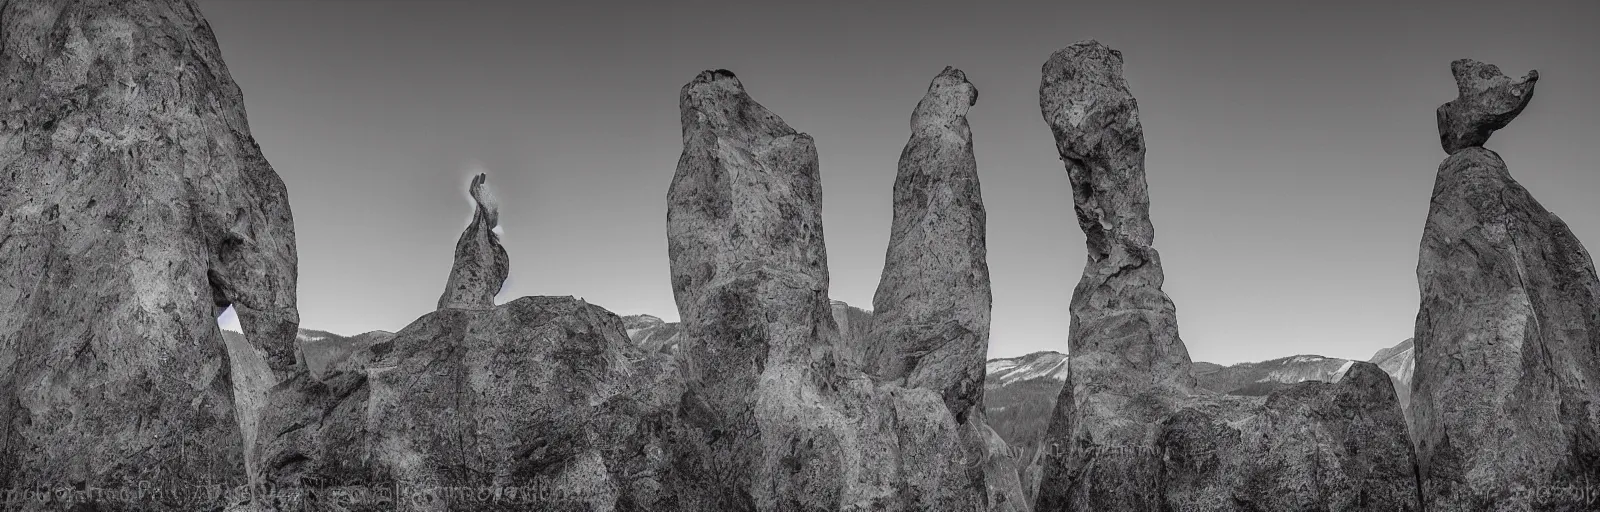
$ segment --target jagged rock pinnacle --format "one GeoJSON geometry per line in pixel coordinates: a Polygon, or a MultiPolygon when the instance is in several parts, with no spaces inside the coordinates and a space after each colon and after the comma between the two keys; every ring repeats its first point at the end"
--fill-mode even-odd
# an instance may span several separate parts
{"type": "Polygon", "coordinates": [[[486,174],[480,173],[471,180],[469,192],[475,203],[474,217],[459,239],[456,247],[455,260],[445,290],[438,303],[438,309],[456,308],[469,309],[485,309],[494,307],[494,298],[499,292],[509,273],[508,255],[500,243],[494,229],[498,224],[497,206],[486,182],[486,174]]]}

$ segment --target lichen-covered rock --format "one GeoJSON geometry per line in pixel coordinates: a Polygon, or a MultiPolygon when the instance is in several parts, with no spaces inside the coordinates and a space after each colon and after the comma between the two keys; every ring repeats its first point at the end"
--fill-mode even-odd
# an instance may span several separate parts
{"type": "Polygon", "coordinates": [[[1420,510],[1413,455],[1389,377],[1370,363],[1354,363],[1338,384],[1307,382],[1273,391],[1264,398],[1214,395],[1196,387],[1188,354],[1178,334],[1174,305],[1161,289],[1164,277],[1153,241],[1144,173],[1144,143],[1136,104],[1123,78],[1121,53],[1090,40],[1055,52],[1043,67],[1040,102],[1072,184],[1078,220],[1087,237],[1088,261],[1071,303],[1068,374],[1045,438],[1036,510],[1043,512],[1121,510],[1240,511],[1252,510],[1420,510]]]}
{"type": "Polygon", "coordinates": [[[669,194],[668,235],[673,285],[683,323],[678,361],[686,386],[678,416],[674,475],[680,510],[774,511],[783,510],[871,511],[970,510],[994,507],[982,477],[984,467],[993,461],[983,449],[988,440],[974,423],[958,423],[939,390],[876,381],[849,366],[829,299],[817,155],[811,137],[797,132],[751,98],[731,71],[701,72],[680,94],[685,147],[669,194]]]}
{"type": "Polygon", "coordinates": [[[1535,69],[1520,79],[1512,79],[1504,75],[1497,66],[1468,59],[1460,59],[1451,63],[1451,71],[1457,83],[1459,97],[1440,106],[1436,112],[1441,144],[1446,153],[1455,153],[1466,148],[1483,146],[1493,132],[1506,126],[1519,115],[1531,100],[1539,75],[1535,69]]]}
{"type": "Polygon", "coordinates": [[[456,308],[485,309],[494,307],[494,298],[499,292],[509,274],[509,257],[499,241],[499,235],[494,230],[498,225],[498,210],[492,194],[486,183],[486,174],[480,173],[473,178],[469,187],[469,193],[475,204],[473,219],[458,241],[453,265],[445,290],[438,303],[438,309],[456,308]]]}
{"type": "MultiPolygon", "coordinates": [[[[225,305],[235,307],[249,343],[275,372],[286,374],[294,365],[296,257],[292,219],[284,185],[249,134],[241,92],[229,76],[213,34],[192,0],[15,0],[0,4],[0,72],[5,78],[0,115],[0,303],[0,444],[0,488],[68,487],[114,491],[145,481],[146,488],[185,492],[203,484],[240,485],[245,477],[240,417],[235,413],[230,366],[215,318],[225,305]]],[[[169,494],[128,500],[84,498],[107,511],[161,508],[202,509],[214,502],[169,494]]],[[[55,501],[14,506],[59,509],[70,506],[55,501]]]]}
{"type": "MultiPolygon", "coordinates": [[[[1600,285],[1590,256],[1563,221],[1543,207],[1511,177],[1504,161],[1490,150],[1472,144],[1454,149],[1439,167],[1422,241],[1417,271],[1422,300],[1415,331],[1415,372],[1411,406],[1425,499],[1430,510],[1592,510],[1594,503],[1562,491],[1600,483],[1600,294],[1600,285]]],[[[1493,66],[1458,60],[1453,66],[1462,96],[1439,110],[1463,111],[1462,105],[1484,105],[1481,125],[1491,129],[1505,126],[1528,99],[1535,73],[1522,83],[1502,80],[1493,66]]],[[[1456,138],[1460,125],[1441,123],[1441,139],[1456,138]]],[[[1489,130],[1477,130],[1477,145],[1489,130]]]]}

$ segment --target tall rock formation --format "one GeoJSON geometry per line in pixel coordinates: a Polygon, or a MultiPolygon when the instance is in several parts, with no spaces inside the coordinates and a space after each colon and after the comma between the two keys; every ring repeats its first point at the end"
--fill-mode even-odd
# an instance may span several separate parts
{"type": "Polygon", "coordinates": [[[1071,182],[1078,222],[1087,237],[1088,261],[1070,304],[1069,378],[1061,393],[1047,439],[1072,451],[1069,455],[1052,457],[1046,463],[1038,504],[1039,510],[1153,510],[1159,496],[1159,462],[1151,457],[1095,455],[1112,451],[1151,452],[1161,421],[1195,386],[1187,350],[1178,336],[1175,307],[1161,288],[1164,277],[1153,241],[1144,168],[1145,147],[1135,101],[1122,77],[1122,53],[1092,41],[1070,46],[1053,54],[1044,66],[1039,103],[1071,182]],[[1095,504],[1087,508],[1073,508],[1069,504],[1095,504]]]}
{"type": "Polygon", "coordinates": [[[1186,348],[1179,337],[1174,305],[1161,289],[1164,277],[1153,241],[1143,163],[1145,148],[1136,104],[1123,78],[1121,53],[1089,40],[1055,52],[1044,65],[1039,102],[1070,177],[1078,220],[1087,237],[1088,263],[1072,298],[1068,374],[1046,435],[1036,511],[1163,510],[1206,511],[1263,510],[1419,510],[1413,455],[1392,387],[1386,374],[1370,363],[1353,363],[1338,383],[1304,382],[1257,397],[1220,396],[1199,392],[1186,348]]]}
{"type": "MultiPolygon", "coordinates": [[[[240,90],[229,76],[213,33],[192,0],[14,0],[0,4],[0,74],[6,77],[0,123],[0,294],[0,488],[26,489],[38,487],[117,490],[137,482],[169,491],[201,484],[238,485],[244,478],[240,425],[232,397],[230,366],[215,318],[229,304],[237,311],[249,344],[262,352],[273,371],[286,374],[294,365],[293,344],[297,324],[295,239],[286,190],[250,134],[240,90]]],[[[119,507],[200,509],[207,504],[149,496],[119,507]]],[[[10,507],[64,508],[59,501],[10,507]]]]}
{"type": "Polygon", "coordinates": [[[967,113],[976,103],[979,93],[962,71],[948,66],[935,77],[912,113],[910,139],[901,153],[893,194],[893,219],[883,273],[875,296],[871,330],[865,341],[872,376],[884,383],[937,392],[961,429],[969,451],[987,463],[969,468],[968,478],[989,491],[990,505],[1025,502],[1017,469],[1003,440],[985,423],[982,406],[992,296],[986,257],[986,221],[967,113]]]}
{"type": "Polygon", "coordinates": [[[494,307],[494,298],[499,292],[509,273],[509,256],[499,242],[499,235],[494,231],[498,224],[498,210],[491,191],[486,183],[486,174],[480,173],[473,178],[469,186],[469,193],[475,204],[474,215],[469,225],[458,240],[454,262],[445,290],[438,303],[438,309],[458,308],[477,309],[487,309],[494,307]]]}
{"type": "Polygon", "coordinates": [[[1597,505],[1581,492],[1600,483],[1600,285],[1590,256],[1560,218],[1545,209],[1509,175],[1505,161],[1482,145],[1493,131],[1504,127],[1529,103],[1539,74],[1531,72],[1521,79],[1508,78],[1495,66],[1464,59],[1451,64],[1460,95],[1437,110],[1441,144],[1449,155],[1440,165],[1425,226],[1417,270],[1422,301],[1415,328],[1415,380],[1411,400],[1424,494],[1430,510],[1591,510],[1597,505]]]}
{"type": "Polygon", "coordinates": [[[986,216],[982,201],[967,112],[977,102],[978,92],[961,71],[947,66],[935,79],[911,116],[911,136],[902,153],[894,186],[892,225],[885,266],[874,300],[874,317],[867,354],[875,377],[909,387],[924,388],[939,392],[958,421],[965,421],[969,409],[981,401],[992,299],[986,256],[985,230],[986,216]]]}
{"type": "MultiPolygon", "coordinates": [[[[621,317],[572,297],[524,297],[497,306],[474,303],[448,306],[423,316],[399,332],[327,354],[319,376],[304,368],[273,390],[259,449],[265,492],[256,504],[267,510],[437,511],[478,510],[621,511],[675,510],[677,501],[664,485],[670,466],[664,432],[670,430],[680,388],[669,359],[647,353],[629,341],[621,317]]],[[[476,299],[492,298],[508,268],[501,263],[488,278],[451,279],[451,288],[476,299]]],[[[463,262],[504,261],[504,251],[493,236],[486,243],[458,244],[456,272],[463,262]]],[[[463,238],[480,235],[493,226],[493,209],[478,206],[486,222],[474,221],[463,238]]],[[[475,190],[485,180],[474,178],[475,190]]]]}
{"type": "Polygon", "coordinates": [[[812,431],[837,429],[844,420],[829,415],[838,381],[829,350],[838,331],[831,319],[820,207],[821,188],[813,138],[797,132],[746,94],[740,81],[729,70],[705,71],[682,88],[679,98],[684,146],[668,195],[667,230],[672,283],[683,329],[678,362],[687,386],[682,405],[678,475],[684,478],[685,505],[710,510],[774,510],[840,506],[838,488],[814,481],[845,457],[839,446],[841,436],[812,431]]]}
{"type": "MultiPolygon", "coordinates": [[[[674,291],[683,323],[678,361],[686,386],[678,416],[674,474],[681,510],[773,511],[784,510],[897,511],[928,510],[1026,510],[1019,498],[996,504],[980,475],[994,462],[990,442],[1003,442],[956,420],[942,394],[943,384],[919,387],[877,381],[848,367],[851,357],[840,353],[839,333],[828,297],[828,277],[821,221],[821,192],[816,150],[810,137],[794,130],[750,97],[731,71],[704,71],[680,91],[684,148],[668,197],[668,238],[674,291]]],[[[950,94],[936,79],[933,96],[950,94]]]]}

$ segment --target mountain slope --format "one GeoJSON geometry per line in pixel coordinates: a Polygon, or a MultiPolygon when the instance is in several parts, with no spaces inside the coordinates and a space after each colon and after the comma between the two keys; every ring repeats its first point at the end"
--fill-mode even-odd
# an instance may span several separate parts
{"type": "MultiPolygon", "coordinates": [[[[997,358],[988,361],[985,383],[986,393],[985,404],[991,425],[1012,448],[1031,457],[1036,450],[1067,374],[1067,356],[1056,352],[1039,352],[1015,358],[997,358]]],[[[1200,387],[1219,393],[1242,396],[1263,396],[1277,388],[1305,381],[1337,382],[1353,364],[1351,360],[1310,355],[1298,355],[1261,362],[1243,363],[1227,366],[1203,362],[1193,362],[1192,371],[1200,387]]],[[[1381,350],[1369,360],[1389,374],[1409,424],[1409,400],[1412,369],[1412,340],[1408,339],[1395,346],[1381,350]]]]}

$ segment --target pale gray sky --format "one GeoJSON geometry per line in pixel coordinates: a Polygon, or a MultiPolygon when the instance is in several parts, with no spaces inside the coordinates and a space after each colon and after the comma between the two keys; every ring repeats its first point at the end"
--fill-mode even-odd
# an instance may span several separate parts
{"type": "Polygon", "coordinates": [[[1362,359],[1411,335],[1418,302],[1415,265],[1434,174],[1441,158],[1432,111],[1456,94],[1448,62],[1465,56],[1497,64],[1510,74],[1541,71],[1536,97],[1520,119],[1490,141],[1518,179],[1590,244],[1600,244],[1600,164],[1600,116],[1599,1],[1380,1],[862,2],[858,0],[639,2],[413,1],[201,0],[233,76],[243,89],[253,133],[289,189],[300,253],[300,305],[303,326],[342,334],[399,329],[434,308],[450,267],[454,242],[472,213],[463,190],[471,173],[485,170],[499,197],[513,271],[502,301],[525,295],[577,295],[620,314],[647,313],[676,320],[665,248],[665,196],[681,148],[677,93],[701,69],[727,68],[737,72],[753,97],[818,142],[824,187],[824,217],[834,298],[869,307],[885,256],[895,162],[907,138],[909,115],[932,77],[948,64],[963,69],[982,94],[970,114],[985,202],[994,300],[991,357],[1066,348],[1067,304],[1084,263],[1083,235],[1074,221],[1069,185],[1037,106],[1040,66],[1053,50],[1092,37],[1122,51],[1146,133],[1152,216],[1182,334],[1194,359],[1226,364],[1306,353],[1362,359]]]}

